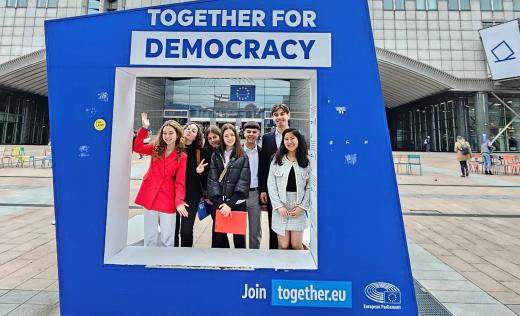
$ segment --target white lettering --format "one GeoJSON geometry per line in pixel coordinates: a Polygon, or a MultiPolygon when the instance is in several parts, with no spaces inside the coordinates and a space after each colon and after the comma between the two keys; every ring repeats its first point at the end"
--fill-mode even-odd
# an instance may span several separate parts
{"type": "Polygon", "coordinates": [[[284,19],[283,15],[285,11],[281,10],[273,10],[272,13],[272,25],[273,27],[277,27],[278,26],[278,22],[283,21],[284,19]]]}
{"type": "Polygon", "coordinates": [[[264,22],[265,16],[265,12],[260,10],[253,10],[252,17],[252,25],[253,27],[257,26],[261,26],[263,27],[265,26],[264,22]]]}
{"type": "Polygon", "coordinates": [[[218,17],[221,15],[221,10],[208,10],[208,14],[212,15],[211,16],[211,25],[213,26],[217,26],[218,17]]]}
{"type": "Polygon", "coordinates": [[[228,25],[228,21],[230,24],[229,26],[233,26],[232,27],[236,26],[236,11],[234,10],[223,10],[222,13],[222,26],[228,26],[228,25]]]}
{"type": "Polygon", "coordinates": [[[247,10],[239,10],[238,21],[238,26],[244,27],[248,27],[251,26],[251,19],[250,21],[251,15],[251,11],[247,10]]]}
{"type": "Polygon", "coordinates": [[[290,27],[296,27],[300,25],[302,20],[301,13],[295,10],[291,10],[287,12],[285,16],[285,24],[286,24],[290,27]]]}
{"type": "Polygon", "coordinates": [[[178,24],[182,26],[190,26],[193,22],[193,16],[191,10],[183,9],[185,10],[181,10],[178,15],[178,24]]]}
{"type": "Polygon", "coordinates": [[[195,20],[194,25],[197,26],[207,26],[207,19],[206,21],[207,15],[207,10],[196,10],[195,13],[195,20]]]}
{"type": "Polygon", "coordinates": [[[176,20],[176,12],[170,9],[169,9],[162,11],[160,17],[161,24],[165,26],[171,26],[175,24],[176,20]]]}
{"type": "Polygon", "coordinates": [[[315,21],[316,17],[316,13],[313,11],[312,11],[307,10],[303,11],[303,27],[316,27],[315,21]]]}
{"type": "Polygon", "coordinates": [[[156,25],[157,21],[157,15],[162,11],[159,9],[148,9],[147,13],[151,14],[151,25],[154,26],[156,25]]]}

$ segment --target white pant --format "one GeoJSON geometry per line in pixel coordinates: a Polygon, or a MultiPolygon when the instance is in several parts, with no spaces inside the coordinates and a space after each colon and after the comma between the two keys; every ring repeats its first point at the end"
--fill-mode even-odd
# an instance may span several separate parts
{"type": "Polygon", "coordinates": [[[159,246],[174,247],[174,234],[176,219],[176,214],[174,213],[170,214],[152,210],[148,210],[144,209],[144,245],[152,247],[155,246],[159,246]],[[159,241],[159,235],[160,237],[160,244],[159,241]],[[158,226],[160,230],[159,233],[158,226]]]}

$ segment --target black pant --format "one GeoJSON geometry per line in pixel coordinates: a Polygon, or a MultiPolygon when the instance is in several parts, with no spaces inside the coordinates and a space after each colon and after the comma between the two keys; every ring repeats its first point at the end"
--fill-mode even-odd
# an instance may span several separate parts
{"type": "Polygon", "coordinates": [[[272,230],[272,214],[273,210],[270,201],[268,201],[266,205],[267,207],[268,214],[269,230],[269,249],[278,249],[278,237],[277,233],[272,230]]]}
{"type": "Polygon", "coordinates": [[[187,209],[188,213],[188,217],[181,217],[177,211],[176,218],[175,237],[174,244],[175,248],[179,246],[179,231],[180,233],[180,243],[181,247],[193,247],[193,229],[195,220],[197,213],[198,205],[200,201],[200,197],[195,197],[194,200],[186,200],[186,202],[189,206],[187,209]]]}
{"type": "MultiPolygon", "coordinates": [[[[214,208],[211,215],[213,220],[212,233],[212,248],[230,248],[230,246],[228,238],[228,234],[226,233],[215,232],[215,215],[217,211],[216,208],[214,208]]],[[[235,248],[241,248],[245,249],[246,247],[245,235],[233,234],[233,241],[235,248]]],[[[234,209],[237,210],[239,209],[234,209]]]]}
{"type": "Polygon", "coordinates": [[[467,162],[468,161],[459,161],[461,169],[461,171],[462,175],[467,176],[469,175],[468,167],[467,162]]]}

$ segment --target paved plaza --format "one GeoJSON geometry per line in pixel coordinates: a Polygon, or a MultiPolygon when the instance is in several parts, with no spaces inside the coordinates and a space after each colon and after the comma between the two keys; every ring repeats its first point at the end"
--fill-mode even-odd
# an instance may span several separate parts
{"type": "MultiPolygon", "coordinates": [[[[423,175],[397,175],[413,273],[414,277],[423,289],[431,294],[453,315],[520,315],[520,176],[492,176],[471,174],[467,179],[459,177],[458,163],[451,153],[422,153],[423,175]]],[[[18,168],[0,168],[0,315],[59,315],[55,233],[53,224],[52,170],[36,166],[18,168]]],[[[211,220],[196,223],[195,241],[197,247],[209,247],[211,220]]],[[[135,195],[148,162],[135,156],[132,169],[131,195],[135,195]]],[[[140,209],[130,202],[130,217],[141,214],[140,209]]],[[[39,154],[44,147],[28,146],[28,151],[39,154]]],[[[261,247],[268,247],[265,239],[261,247]]]]}

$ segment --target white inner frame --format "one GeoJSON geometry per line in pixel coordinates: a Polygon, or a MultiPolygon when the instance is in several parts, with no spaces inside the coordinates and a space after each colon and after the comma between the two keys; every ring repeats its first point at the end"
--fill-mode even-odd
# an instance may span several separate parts
{"type": "MultiPolygon", "coordinates": [[[[316,120],[317,88],[317,79],[316,70],[266,69],[178,68],[140,68],[118,67],[116,71],[114,97],[109,181],[104,260],[104,264],[159,266],[183,268],[219,268],[252,269],[260,268],[317,270],[318,264],[317,217],[317,202],[316,181],[312,181],[311,203],[312,207],[310,222],[310,249],[297,251],[258,249],[227,249],[150,247],[138,246],[128,246],[127,242],[133,226],[129,224],[128,212],[130,191],[129,187],[131,168],[131,145],[135,105],[136,77],[228,78],[279,79],[301,79],[310,81],[310,102],[311,176],[317,180],[317,150],[316,146],[317,132],[316,120]]],[[[268,236],[267,231],[263,235],[268,236]]]]}

